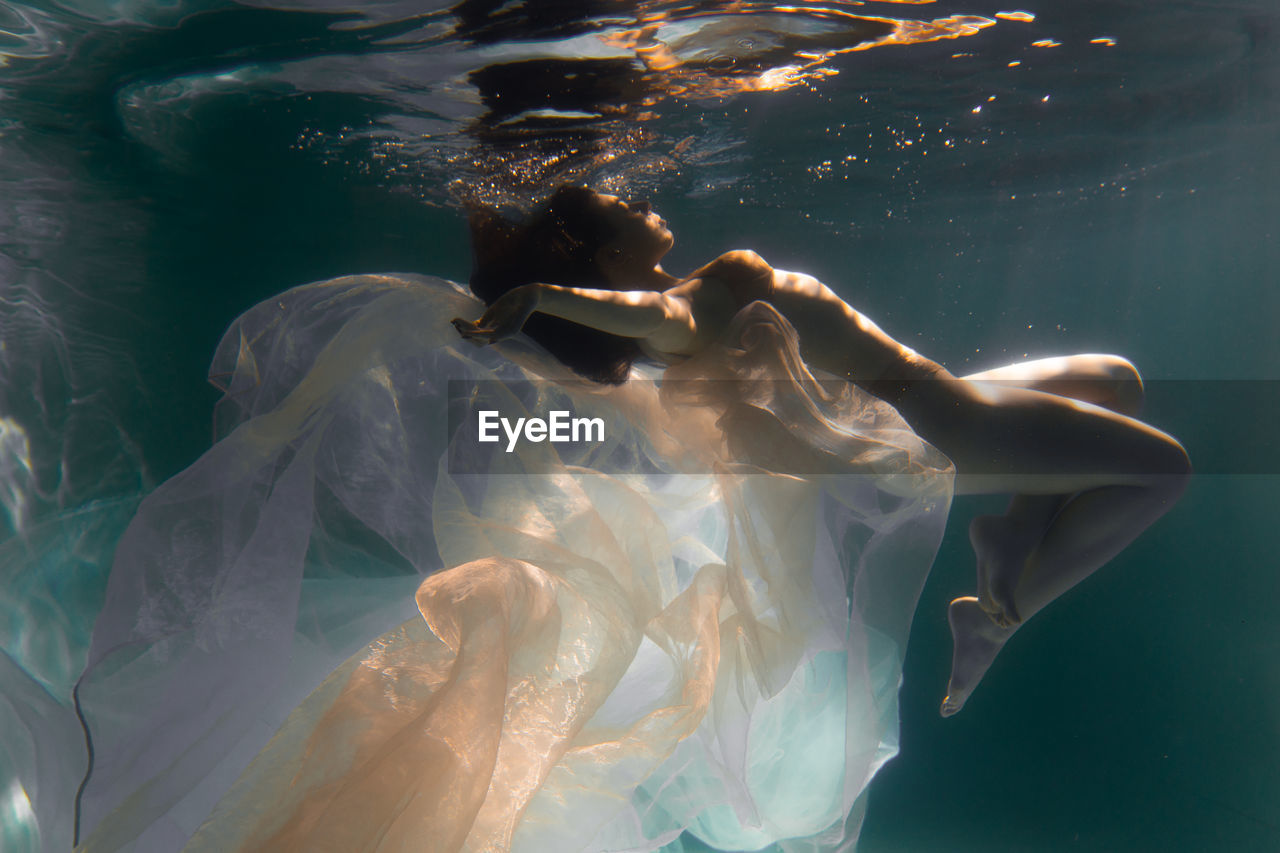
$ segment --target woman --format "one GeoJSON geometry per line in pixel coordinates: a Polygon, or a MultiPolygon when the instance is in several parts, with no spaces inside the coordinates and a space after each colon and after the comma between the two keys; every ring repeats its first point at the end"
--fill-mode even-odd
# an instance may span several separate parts
{"type": "Polygon", "coordinates": [[[1085,355],[1019,364],[960,378],[899,342],[811,276],[774,269],[752,251],[731,251],[682,279],[666,273],[659,264],[674,243],[672,233],[647,203],[628,204],[615,197],[577,188],[561,188],[522,233],[484,217],[473,222],[478,252],[496,252],[497,258],[482,257],[471,287],[491,305],[477,322],[453,321],[463,338],[481,345],[513,336],[523,328],[579,373],[606,381],[621,381],[635,357],[671,363],[702,352],[719,338],[740,308],[756,300],[768,301],[796,328],[803,357],[811,367],[842,377],[894,406],[914,429],[956,463],[956,493],[1014,493],[1006,515],[977,517],[969,528],[977,560],[977,595],[954,599],[948,609],[954,644],[952,671],[941,714],[958,713],[1003,646],[1022,623],[1115,556],[1175,503],[1187,485],[1191,465],[1181,445],[1172,437],[1132,417],[1141,406],[1141,379],[1132,364],[1117,356],[1085,355]],[[596,332],[595,338],[567,339],[574,326],[596,332]]]}
{"type": "MultiPolygon", "coordinates": [[[[225,334],[211,369],[225,395],[217,411],[222,438],[199,461],[148,496],[120,542],[76,697],[93,755],[78,801],[81,850],[184,849],[189,851],[658,850],[690,832],[715,849],[757,849],[792,838],[822,849],[845,849],[857,836],[867,784],[897,749],[897,690],[911,617],[945,526],[955,467],[885,403],[844,381],[813,383],[792,324],[802,328],[812,365],[828,293],[810,279],[776,274],[748,253],[730,254],[673,290],[658,265],[671,237],[656,217],[586,191],[562,191],[526,231],[489,218],[476,236],[483,263],[472,282],[491,310],[459,285],[421,275],[362,275],[303,285],[251,308],[225,334]],[[560,409],[603,416],[611,427],[604,443],[505,445],[477,441],[477,415],[492,408],[513,419],[560,409]],[[623,382],[634,359],[677,362],[664,377],[729,377],[727,401],[670,394],[673,384],[623,382]],[[803,478],[752,454],[787,436],[784,423],[823,466],[864,476],[803,478]],[[712,406],[775,416],[773,433],[734,429],[712,406]],[[544,350],[517,336],[491,348],[466,345],[511,335],[526,322],[544,350]],[[642,280],[648,289],[627,293],[590,286],[642,280]],[[546,349],[603,384],[578,382],[546,349]],[[557,298],[577,314],[553,317],[557,298]],[[559,287],[519,288],[549,278],[559,287]]],[[[877,392],[896,401],[933,398],[881,367],[877,392]]],[[[1058,497],[1025,502],[1047,516],[1058,497]]]]}

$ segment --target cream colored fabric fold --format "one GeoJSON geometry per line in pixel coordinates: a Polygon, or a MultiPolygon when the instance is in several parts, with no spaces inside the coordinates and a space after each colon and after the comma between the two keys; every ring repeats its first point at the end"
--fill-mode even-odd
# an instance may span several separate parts
{"type": "MultiPolygon", "coordinates": [[[[890,407],[845,383],[809,374],[789,323],[763,302],[744,308],[718,347],[658,375],[607,388],[579,383],[525,342],[476,352],[433,325],[462,298],[441,282],[382,279],[311,286],[269,324],[251,314],[241,325],[229,382],[240,426],[212,451],[232,457],[229,470],[252,469],[255,493],[278,501],[288,478],[310,477],[316,497],[276,519],[270,542],[301,524],[310,543],[289,573],[302,576],[303,606],[291,632],[308,622],[307,577],[334,570],[335,554],[360,562],[388,545],[420,570],[415,616],[376,633],[299,702],[189,840],[188,851],[654,850],[689,834],[722,849],[838,850],[857,837],[861,798],[873,774],[896,749],[896,691],[912,612],[945,524],[953,472],[947,460],[917,438],[890,407]],[[578,446],[478,444],[471,424],[486,405],[527,417],[558,407],[605,419],[607,440],[578,446]],[[311,359],[279,329],[306,316],[330,341],[311,359]]],[[[146,793],[107,813],[86,850],[128,849],[96,841],[149,831],[142,816],[146,793]]],[[[273,641],[184,657],[233,684],[250,648],[272,661],[280,646],[273,641]]],[[[241,509],[220,521],[240,564],[252,559],[265,532],[241,509]]]]}

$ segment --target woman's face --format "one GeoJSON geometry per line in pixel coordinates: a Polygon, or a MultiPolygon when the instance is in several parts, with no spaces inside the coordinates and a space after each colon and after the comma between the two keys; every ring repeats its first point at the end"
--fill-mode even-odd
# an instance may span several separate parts
{"type": "Polygon", "coordinates": [[[616,236],[603,248],[605,252],[624,257],[637,266],[652,269],[673,246],[674,239],[664,220],[651,210],[648,202],[635,202],[628,204],[616,196],[597,193],[598,214],[612,226],[616,236]]]}

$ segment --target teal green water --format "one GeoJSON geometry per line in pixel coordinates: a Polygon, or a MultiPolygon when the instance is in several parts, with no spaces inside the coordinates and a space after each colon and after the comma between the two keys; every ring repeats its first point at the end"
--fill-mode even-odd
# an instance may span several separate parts
{"type": "MultiPolygon", "coordinates": [[[[1279,377],[1280,164],[1273,155],[1280,123],[1280,16],[1263,0],[1241,4],[1175,4],[1161,11],[1087,3],[1069,12],[1044,6],[1024,31],[1001,22],[990,37],[845,56],[835,77],[809,88],[664,107],[651,144],[587,175],[647,195],[677,233],[669,270],[686,271],[729,248],[753,248],[776,266],[814,274],[906,343],[959,372],[1058,353],[1114,351],[1133,359],[1152,381],[1147,418],[1186,440],[1192,459],[1228,459],[1198,474],[1182,503],[1109,566],[1021,631],[958,718],[938,718],[951,653],[944,606],[974,583],[964,521],[988,502],[961,500],[917,614],[901,693],[901,751],[872,784],[859,850],[869,853],[966,853],[970,851],[1269,851],[1280,849],[1280,597],[1275,516],[1280,476],[1263,402],[1279,377]],[[933,146],[927,159],[899,143],[912,132],[965,141],[957,149],[933,146]],[[1211,408],[1193,381],[1238,380],[1211,408]],[[676,145],[692,136],[706,156],[679,160],[676,145]],[[1087,36],[1115,36],[1111,53],[1089,52],[1087,36]],[[1032,37],[1059,37],[1063,49],[1029,49],[1032,37]],[[989,61],[977,67],[951,57],[963,48],[989,61]],[[1247,440],[1261,449],[1244,458],[1226,452],[1247,440]]],[[[302,146],[298,141],[378,124],[415,148],[420,134],[395,129],[408,108],[376,73],[350,85],[273,73],[332,44],[306,42],[326,21],[235,9],[195,40],[176,30],[82,20],[53,8],[2,5],[11,60],[1,68],[0,287],[3,348],[0,448],[0,604],[6,665],[27,673],[30,702],[63,723],[113,545],[134,501],[209,446],[214,392],[204,380],[218,336],[238,313],[288,286],[347,273],[400,270],[465,279],[470,262],[464,213],[447,186],[465,164],[423,155],[414,170],[384,170],[377,145],[302,146]],[[213,80],[251,55],[268,82],[226,94],[173,80],[213,80]],[[151,84],[169,94],[132,107],[123,93],[151,84]],[[35,48],[42,27],[85,49],[35,48]]],[[[5,816],[4,849],[38,849],[17,804],[5,816]]],[[[429,89],[419,119],[463,125],[429,89]]],[[[946,3],[945,14],[998,11],[946,3]]]]}

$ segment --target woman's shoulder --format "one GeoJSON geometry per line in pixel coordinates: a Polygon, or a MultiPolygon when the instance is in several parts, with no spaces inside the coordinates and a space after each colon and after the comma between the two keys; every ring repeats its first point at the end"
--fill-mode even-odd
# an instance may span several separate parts
{"type": "Polygon", "coordinates": [[[734,250],[723,254],[697,270],[685,280],[693,290],[704,291],[710,282],[714,291],[726,292],[725,297],[738,309],[754,301],[770,299],[773,291],[774,270],[759,254],[750,250],[734,250]]]}
{"type": "Polygon", "coordinates": [[[754,279],[773,276],[773,268],[755,251],[747,249],[740,249],[726,252],[697,270],[693,275],[697,277],[713,277],[729,282],[745,278],[754,279]]]}

